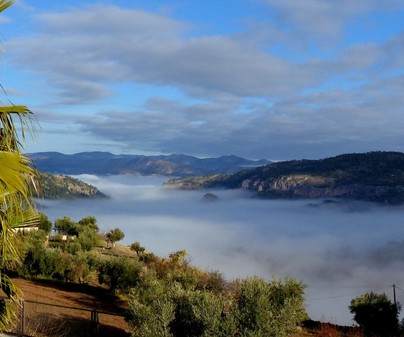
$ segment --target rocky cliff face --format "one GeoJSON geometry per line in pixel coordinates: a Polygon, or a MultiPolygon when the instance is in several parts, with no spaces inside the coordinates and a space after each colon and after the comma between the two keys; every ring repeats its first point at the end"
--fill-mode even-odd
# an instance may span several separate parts
{"type": "Polygon", "coordinates": [[[166,185],[184,189],[215,188],[238,188],[253,191],[259,196],[269,198],[345,198],[369,201],[374,201],[392,204],[404,204],[404,154],[397,152],[370,152],[361,154],[348,154],[320,160],[298,160],[274,163],[249,170],[244,170],[234,174],[221,175],[183,179],[176,179],[169,181],[166,185]]]}
{"type": "Polygon", "coordinates": [[[245,190],[255,191],[260,196],[271,198],[305,198],[309,199],[322,198],[345,198],[383,202],[390,202],[392,197],[404,193],[404,188],[397,186],[349,184],[351,185],[336,186],[334,179],[313,176],[301,175],[291,176],[282,176],[276,179],[269,179],[265,180],[259,179],[255,180],[247,179],[242,182],[241,188],[245,190]]]}

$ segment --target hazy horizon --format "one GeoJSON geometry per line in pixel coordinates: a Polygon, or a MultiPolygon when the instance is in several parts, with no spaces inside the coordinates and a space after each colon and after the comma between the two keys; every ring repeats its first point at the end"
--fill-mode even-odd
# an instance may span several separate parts
{"type": "MultiPolygon", "coordinates": [[[[351,299],[367,291],[384,292],[392,299],[392,287],[394,283],[400,288],[400,282],[404,276],[404,254],[402,218],[404,214],[404,207],[387,207],[369,203],[357,202],[324,203],[320,200],[266,200],[254,199],[238,191],[213,191],[219,198],[217,202],[209,203],[201,201],[205,191],[179,191],[162,188],[161,183],[167,179],[163,177],[117,176],[99,177],[88,175],[79,175],[80,179],[96,186],[111,198],[106,199],[42,200],[40,210],[46,213],[52,221],[66,215],[77,221],[88,215],[95,216],[102,232],[117,227],[124,231],[125,237],[122,243],[127,245],[138,241],[149,250],[162,257],[181,249],[186,249],[192,260],[192,264],[206,270],[218,270],[228,279],[256,276],[268,279],[291,277],[299,279],[307,285],[306,294],[307,310],[312,319],[348,325],[353,323],[348,307],[351,299]]],[[[404,295],[398,292],[397,297],[399,301],[404,295]]]]}

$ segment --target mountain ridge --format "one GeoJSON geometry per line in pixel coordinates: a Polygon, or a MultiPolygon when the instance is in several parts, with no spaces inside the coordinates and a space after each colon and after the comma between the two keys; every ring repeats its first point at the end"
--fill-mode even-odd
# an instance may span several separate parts
{"type": "Polygon", "coordinates": [[[341,198],[380,202],[388,204],[404,204],[404,154],[400,152],[389,152],[375,151],[375,152],[344,154],[338,156],[317,160],[297,160],[278,162],[232,174],[223,174],[200,177],[179,179],[171,179],[164,185],[181,189],[221,188],[230,189],[239,189],[251,191],[257,196],[265,198],[287,198],[291,199],[302,198],[314,199],[321,198],[341,198]]]}
{"type": "Polygon", "coordinates": [[[49,173],[55,173],[68,175],[87,174],[109,175],[110,174],[132,174],[149,175],[156,174],[166,176],[173,176],[184,177],[222,173],[234,173],[239,171],[246,167],[252,166],[254,167],[267,164],[270,162],[264,159],[258,160],[250,160],[239,157],[233,155],[223,156],[216,158],[199,158],[192,156],[182,154],[160,155],[153,156],[137,155],[129,155],[123,154],[117,155],[107,152],[95,151],[93,152],[82,152],[74,154],[65,154],[58,152],[40,152],[27,154],[39,171],[49,173]]]}

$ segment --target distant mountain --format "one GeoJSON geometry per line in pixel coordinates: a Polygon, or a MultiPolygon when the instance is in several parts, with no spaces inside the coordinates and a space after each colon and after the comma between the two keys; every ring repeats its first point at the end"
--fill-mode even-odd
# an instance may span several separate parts
{"type": "Polygon", "coordinates": [[[242,189],[252,191],[258,196],[269,198],[346,198],[359,200],[374,201],[392,204],[404,204],[404,154],[397,152],[370,152],[361,154],[347,154],[320,160],[297,160],[273,163],[268,165],[246,170],[233,174],[225,174],[191,178],[170,180],[164,185],[184,189],[221,188],[242,189]]]}
{"type": "Polygon", "coordinates": [[[191,156],[180,154],[154,156],[132,155],[116,155],[106,152],[85,152],[69,155],[56,152],[41,152],[28,154],[37,169],[42,172],[64,174],[68,175],[87,174],[105,175],[110,174],[125,174],[158,175],[184,177],[213,174],[222,173],[235,173],[247,167],[255,167],[268,164],[267,160],[254,161],[234,156],[224,156],[217,158],[206,158],[202,159],[191,156]]]}

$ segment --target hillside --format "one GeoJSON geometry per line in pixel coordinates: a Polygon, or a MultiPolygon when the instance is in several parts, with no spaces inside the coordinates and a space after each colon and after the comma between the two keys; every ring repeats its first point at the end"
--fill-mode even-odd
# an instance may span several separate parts
{"type": "Polygon", "coordinates": [[[400,204],[404,202],[404,154],[397,152],[371,152],[360,154],[346,154],[320,160],[297,160],[273,163],[268,165],[242,171],[235,174],[217,175],[184,179],[171,179],[164,185],[183,189],[220,188],[242,189],[252,191],[258,196],[268,198],[346,198],[358,200],[381,202],[391,204],[400,204]]]}
{"type": "Polygon", "coordinates": [[[40,191],[39,196],[46,199],[75,198],[79,198],[104,197],[106,196],[102,193],[95,187],[79,180],[74,178],[62,175],[55,175],[39,172],[40,191]]]}
{"type": "Polygon", "coordinates": [[[97,336],[102,337],[110,336],[119,337],[128,337],[128,324],[124,321],[125,302],[115,296],[106,289],[99,286],[84,284],[75,284],[37,278],[29,280],[17,278],[12,280],[23,291],[24,305],[26,314],[25,319],[24,332],[30,336],[86,337],[91,335],[91,311],[96,310],[105,314],[100,315],[100,318],[97,336]]]}
{"type": "MultiPolygon", "coordinates": [[[[22,290],[25,303],[25,309],[28,313],[24,329],[24,333],[33,333],[37,335],[42,332],[49,336],[81,337],[89,335],[91,330],[90,321],[92,309],[104,313],[100,315],[98,337],[106,336],[123,337],[129,336],[128,329],[128,324],[124,319],[124,314],[127,306],[124,300],[111,293],[104,287],[93,285],[68,283],[42,279],[35,279],[29,280],[17,278],[13,282],[22,290]]],[[[343,337],[363,337],[360,328],[350,327],[308,320],[302,323],[302,327],[290,337],[322,337],[326,336],[343,337]]]]}
{"type": "Polygon", "coordinates": [[[234,156],[224,156],[217,158],[198,158],[181,154],[176,154],[165,156],[121,155],[116,155],[106,152],[85,152],[69,155],[56,152],[42,152],[36,153],[28,154],[38,170],[42,172],[73,175],[80,174],[94,174],[98,175],[119,174],[160,175],[183,177],[222,173],[235,173],[247,167],[254,167],[267,164],[267,160],[254,161],[234,156]]]}

